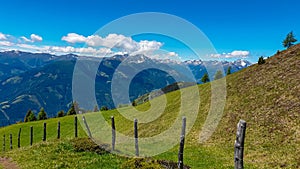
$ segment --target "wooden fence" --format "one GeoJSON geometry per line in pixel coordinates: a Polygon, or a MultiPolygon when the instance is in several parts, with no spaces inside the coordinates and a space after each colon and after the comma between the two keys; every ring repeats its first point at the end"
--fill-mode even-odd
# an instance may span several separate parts
{"type": "MultiPolygon", "coordinates": [[[[244,120],[240,120],[238,124],[237,125],[237,131],[236,138],[234,146],[234,168],[237,169],[242,169],[244,168],[243,159],[244,148],[244,144],[246,129],[246,123],[244,120]]],[[[183,169],[184,165],[184,151],[185,137],[186,123],[186,119],[184,116],[182,119],[182,128],[180,136],[179,148],[178,155],[178,167],[179,169],[183,169]]],[[[134,118],[134,136],[135,152],[135,156],[138,157],[139,155],[138,132],[138,120],[134,118]]],[[[111,147],[112,145],[112,151],[115,151],[116,143],[116,134],[115,121],[113,115],[111,118],[112,140],[111,147]]],[[[78,119],[76,115],[74,118],[74,138],[78,137],[78,119]]],[[[92,139],[92,134],[89,128],[88,122],[86,120],[84,116],[82,116],[82,119],[85,127],[87,131],[88,136],[92,139]]],[[[43,124],[43,134],[42,141],[46,141],[47,139],[47,124],[45,121],[43,124]]],[[[32,146],[33,145],[34,129],[32,125],[30,128],[30,145],[32,146]]],[[[60,139],[61,130],[61,125],[60,121],[58,121],[57,126],[57,139],[60,139]]],[[[22,129],[20,127],[18,134],[17,144],[19,149],[21,146],[20,138],[22,129]]],[[[9,147],[12,151],[13,147],[13,137],[11,133],[9,136],[9,147]]],[[[6,136],[4,133],[3,138],[3,151],[5,151],[6,136]]]]}

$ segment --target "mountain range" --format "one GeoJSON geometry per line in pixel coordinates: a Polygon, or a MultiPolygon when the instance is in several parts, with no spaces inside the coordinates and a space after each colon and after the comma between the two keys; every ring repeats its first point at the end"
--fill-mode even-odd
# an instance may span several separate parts
{"type": "MultiPolygon", "coordinates": [[[[176,82],[190,82],[201,83],[201,77],[208,71],[205,69],[211,65],[222,64],[225,73],[230,65],[232,74],[233,73],[251,65],[251,63],[245,60],[238,60],[234,62],[222,61],[213,61],[189,60],[180,62],[171,60],[164,60],[152,59],[143,55],[128,56],[130,55],[118,55],[102,58],[77,56],[73,54],[59,56],[45,53],[32,53],[17,51],[0,52],[0,125],[3,126],[22,120],[29,109],[33,110],[36,115],[42,106],[50,117],[55,116],[58,111],[62,110],[67,111],[72,101],[72,81],[74,68],[78,60],[85,61],[86,67],[81,69],[84,77],[95,79],[95,95],[99,106],[106,106],[110,108],[114,108],[121,104],[128,104],[128,101],[122,92],[117,92],[114,97],[118,98],[117,104],[112,98],[112,81],[117,78],[119,82],[113,90],[118,91],[126,89],[125,81],[129,81],[129,89],[128,93],[130,101],[154,90],[163,88],[176,82]],[[91,73],[90,66],[97,66],[96,77],[89,77],[91,73]],[[127,76],[132,73],[132,77],[127,76]]],[[[212,72],[209,79],[214,77],[212,72]]]]}

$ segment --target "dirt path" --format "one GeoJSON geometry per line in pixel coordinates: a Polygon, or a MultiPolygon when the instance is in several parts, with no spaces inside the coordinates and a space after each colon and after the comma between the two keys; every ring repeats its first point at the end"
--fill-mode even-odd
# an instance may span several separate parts
{"type": "Polygon", "coordinates": [[[11,158],[1,157],[0,158],[0,165],[5,169],[20,169],[16,163],[12,161],[12,160],[11,158]]]}

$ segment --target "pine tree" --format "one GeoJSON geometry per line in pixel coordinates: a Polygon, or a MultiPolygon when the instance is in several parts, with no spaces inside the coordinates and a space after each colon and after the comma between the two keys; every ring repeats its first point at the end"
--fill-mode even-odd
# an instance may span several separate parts
{"type": "Polygon", "coordinates": [[[78,109],[78,104],[75,102],[77,101],[73,102],[70,108],[67,113],[67,115],[76,115],[76,109],[78,112],[79,107],[78,109]]]}
{"type": "Polygon", "coordinates": [[[135,100],[132,102],[132,106],[134,107],[138,105],[137,104],[135,100]]]}
{"type": "Polygon", "coordinates": [[[214,80],[217,80],[222,78],[223,76],[223,74],[221,70],[218,70],[215,75],[214,78],[214,80]]]}
{"type": "Polygon", "coordinates": [[[105,111],[109,110],[107,106],[102,106],[100,110],[101,111],[105,111]]]}
{"type": "Polygon", "coordinates": [[[28,122],[28,117],[30,116],[31,110],[29,109],[26,114],[24,118],[24,122],[28,122]]]}
{"type": "Polygon", "coordinates": [[[99,110],[97,105],[95,105],[93,112],[98,112],[99,110]]]}
{"type": "Polygon", "coordinates": [[[34,114],[31,109],[29,109],[26,114],[24,120],[24,122],[36,121],[36,118],[34,114]]]}
{"type": "Polygon", "coordinates": [[[230,75],[231,73],[231,66],[229,66],[227,70],[227,73],[225,74],[230,75]]]}
{"type": "Polygon", "coordinates": [[[260,58],[259,56],[258,64],[260,65],[265,63],[265,60],[263,56],[261,56],[260,58]]]}
{"type": "Polygon", "coordinates": [[[297,42],[297,38],[296,40],[295,37],[292,31],[289,33],[288,33],[284,41],[282,42],[284,47],[287,48],[289,48],[294,45],[295,42],[297,42]]]}
{"type": "Polygon", "coordinates": [[[38,114],[38,120],[46,120],[47,118],[47,114],[44,109],[43,106],[40,110],[40,112],[38,114]]]}
{"type": "Polygon", "coordinates": [[[34,113],[33,112],[29,115],[28,119],[29,123],[31,121],[36,121],[37,119],[34,113]]]}
{"type": "Polygon", "coordinates": [[[202,82],[205,83],[210,81],[209,78],[208,74],[206,72],[201,79],[202,82]]]}
{"type": "Polygon", "coordinates": [[[61,110],[57,113],[57,117],[63,117],[65,114],[63,110],[61,110]]]}

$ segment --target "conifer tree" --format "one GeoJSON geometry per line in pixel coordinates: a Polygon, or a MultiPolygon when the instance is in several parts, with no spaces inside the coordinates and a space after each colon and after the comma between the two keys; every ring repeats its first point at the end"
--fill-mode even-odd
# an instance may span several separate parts
{"type": "Polygon", "coordinates": [[[214,78],[214,80],[217,80],[223,78],[223,74],[221,70],[218,70],[215,75],[214,78]]]}
{"type": "Polygon", "coordinates": [[[201,79],[202,82],[205,83],[210,81],[209,78],[208,74],[206,72],[201,79]]]}
{"type": "Polygon", "coordinates": [[[24,122],[36,121],[36,118],[34,114],[31,109],[29,109],[26,114],[24,120],[24,122]]]}
{"type": "Polygon", "coordinates": [[[65,114],[63,110],[61,110],[57,113],[57,117],[63,117],[65,114]]]}
{"type": "Polygon", "coordinates": [[[292,31],[290,33],[289,32],[283,42],[283,46],[286,48],[289,48],[294,45],[295,42],[297,42],[297,38],[296,40],[295,37],[292,31]]]}
{"type": "Polygon", "coordinates": [[[47,118],[47,114],[44,109],[43,106],[40,110],[40,112],[38,114],[38,120],[46,120],[47,118]]]}
{"type": "Polygon", "coordinates": [[[231,73],[231,66],[229,66],[227,70],[227,71],[226,75],[230,75],[231,73]]]}

